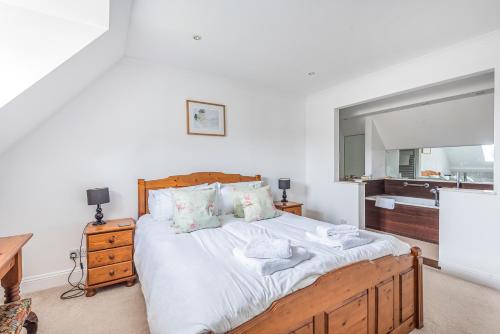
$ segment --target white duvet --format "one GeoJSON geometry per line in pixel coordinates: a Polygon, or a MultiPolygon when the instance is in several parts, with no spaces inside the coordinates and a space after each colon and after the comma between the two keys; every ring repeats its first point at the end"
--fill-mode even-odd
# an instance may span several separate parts
{"type": "Polygon", "coordinates": [[[281,217],[252,223],[247,223],[230,215],[221,217],[222,227],[181,234],[174,234],[170,227],[170,221],[154,221],[149,214],[141,217],[138,222],[135,237],[135,263],[146,302],[149,326],[152,334],[191,334],[208,332],[223,333],[249,320],[269,307],[272,302],[296,290],[311,284],[321,275],[336,268],[365,259],[375,259],[389,254],[398,255],[409,253],[411,247],[391,236],[361,230],[361,236],[369,236],[375,239],[372,243],[345,251],[334,250],[330,248],[305,239],[305,231],[314,232],[317,225],[326,223],[290,214],[284,213],[281,217]],[[292,245],[305,247],[313,254],[312,258],[293,268],[277,272],[269,276],[262,276],[242,265],[232,255],[233,248],[245,245],[248,240],[259,234],[266,234],[276,237],[290,239],[292,245]]]}

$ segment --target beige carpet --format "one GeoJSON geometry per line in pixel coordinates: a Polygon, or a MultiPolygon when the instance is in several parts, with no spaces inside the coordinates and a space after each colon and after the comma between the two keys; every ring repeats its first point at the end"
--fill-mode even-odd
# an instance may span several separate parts
{"type": "MultiPolygon", "coordinates": [[[[149,333],[146,317],[145,306],[140,286],[138,284],[130,288],[119,286],[100,290],[94,297],[90,298],[83,297],[71,300],[61,301],[58,296],[64,289],[56,288],[32,294],[34,309],[40,320],[39,334],[50,334],[68,333],[77,334],[136,334],[149,333]]],[[[467,282],[444,274],[438,271],[426,267],[424,274],[424,318],[425,328],[412,333],[439,334],[458,334],[462,333],[479,334],[500,333],[500,292],[467,282]]]]}

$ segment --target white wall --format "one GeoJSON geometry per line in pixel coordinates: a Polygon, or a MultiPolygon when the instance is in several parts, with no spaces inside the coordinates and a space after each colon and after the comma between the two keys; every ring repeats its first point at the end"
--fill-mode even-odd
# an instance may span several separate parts
{"type": "Polygon", "coordinates": [[[92,187],[109,186],[111,193],[111,203],[103,206],[105,218],[137,217],[137,178],[153,179],[199,171],[220,171],[250,175],[261,174],[276,190],[278,177],[290,177],[293,183],[288,198],[302,202],[305,196],[305,155],[304,99],[246,87],[225,79],[151,65],[125,58],[51,118],[0,157],[0,235],[34,232],[34,237],[27,246],[24,255],[25,277],[40,278],[60,274],[55,281],[63,284],[67,270],[71,265],[67,251],[78,248],[82,227],[93,218],[95,208],[86,205],[85,190],[92,187]],[[227,137],[187,136],[185,99],[194,99],[226,104],[227,108],[227,137]]]}
{"type": "Polygon", "coordinates": [[[498,259],[499,247],[498,237],[500,233],[499,213],[500,201],[497,195],[486,195],[479,192],[459,192],[451,190],[441,191],[440,206],[440,222],[439,237],[440,241],[439,260],[442,269],[479,283],[500,289],[500,263],[498,259]]]}
{"type": "MultiPolygon", "coordinates": [[[[345,191],[350,187],[355,189],[358,185],[346,185],[342,183],[334,183],[338,156],[338,144],[336,140],[338,133],[338,115],[334,115],[336,109],[410,90],[494,69],[500,69],[500,31],[492,33],[473,40],[464,42],[386,69],[370,74],[331,88],[308,97],[306,111],[306,180],[308,185],[307,204],[317,212],[321,212],[321,216],[327,219],[351,215],[352,205],[342,206],[344,202],[359,203],[359,191],[345,191]]],[[[494,195],[489,201],[479,202],[474,207],[463,206],[461,210],[471,216],[477,211],[493,212],[494,208],[500,206],[500,198],[494,195]]],[[[474,246],[482,242],[479,235],[470,234],[466,250],[479,260],[484,257],[491,260],[496,252],[486,252],[474,246]]],[[[494,114],[495,142],[500,143],[500,92],[497,88],[494,94],[494,114]]],[[[465,218],[457,217],[460,221],[459,226],[470,226],[475,229],[489,227],[479,220],[471,221],[465,218]]],[[[495,164],[495,188],[500,189],[500,164],[495,164]]],[[[459,248],[440,247],[446,252],[464,253],[464,245],[459,248]]],[[[451,226],[457,223],[445,218],[440,221],[441,226],[451,226]]],[[[499,268],[492,267],[485,270],[500,277],[499,268]]],[[[495,160],[500,162],[500,145],[496,145],[495,160]]],[[[457,265],[461,266],[464,273],[467,269],[468,263],[459,261],[457,265]]],[[[495,86],[500,87],[499,75],[495,75],[495,86]]]]}

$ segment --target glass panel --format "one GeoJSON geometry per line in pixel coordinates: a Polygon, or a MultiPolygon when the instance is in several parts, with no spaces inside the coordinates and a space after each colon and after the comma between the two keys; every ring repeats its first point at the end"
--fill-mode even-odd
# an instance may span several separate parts
{"type": "Polygon", "coordinates": [[[446,147],[430,148],[423,148],[399,150],[386,150],[386,172],[387,176],[398,178],[421,179],[454,180],[460,179],[463,182],[485,182],[489,183],[493,182],[494,152],[494,145],[479,145],[475,146],[446,147]]]}
{"type": "Polygon", "coordinates": [[[365,167],[365,135],[354,135],[350,136],[344,136],[344,175],[349,178],[358,177],[358,178],[364,175],[365,167]]]}

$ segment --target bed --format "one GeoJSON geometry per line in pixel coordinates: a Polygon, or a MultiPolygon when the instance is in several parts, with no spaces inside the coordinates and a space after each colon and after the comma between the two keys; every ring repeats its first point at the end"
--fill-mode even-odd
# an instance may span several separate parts
{"type": "Polygon", "coordinates": [[[422,273],[422,259],[420,250],[402,243],[393,237],[372,232],[361,232],[376,239],[370,244],[346,251],[335,251],[320,245],[306,241],[303,236],[306,231],[313,231],[317,225],[326,223],[286,213],[279,217],[249,224],[231,216],[221,216],[222,227],[175,235],[166,222],[153,220],[148,213],[147,196],[149,190],[217,182],[226,183],[260,180],[260,176],[203,172],[150,181],[138,180],[139,217],[135,240],[135,263],[147,306],[149,326],[153,334],[162,333],[191,334],[195,333],[268,334],[406,333],[423,326],[422,273]],[[242,244],[255,233],[263,230],[304,246],[313,253],[313,257],[295,267],[267,276],[261,276],[239,265],[231,255],[232,248],[242,244]]]}

